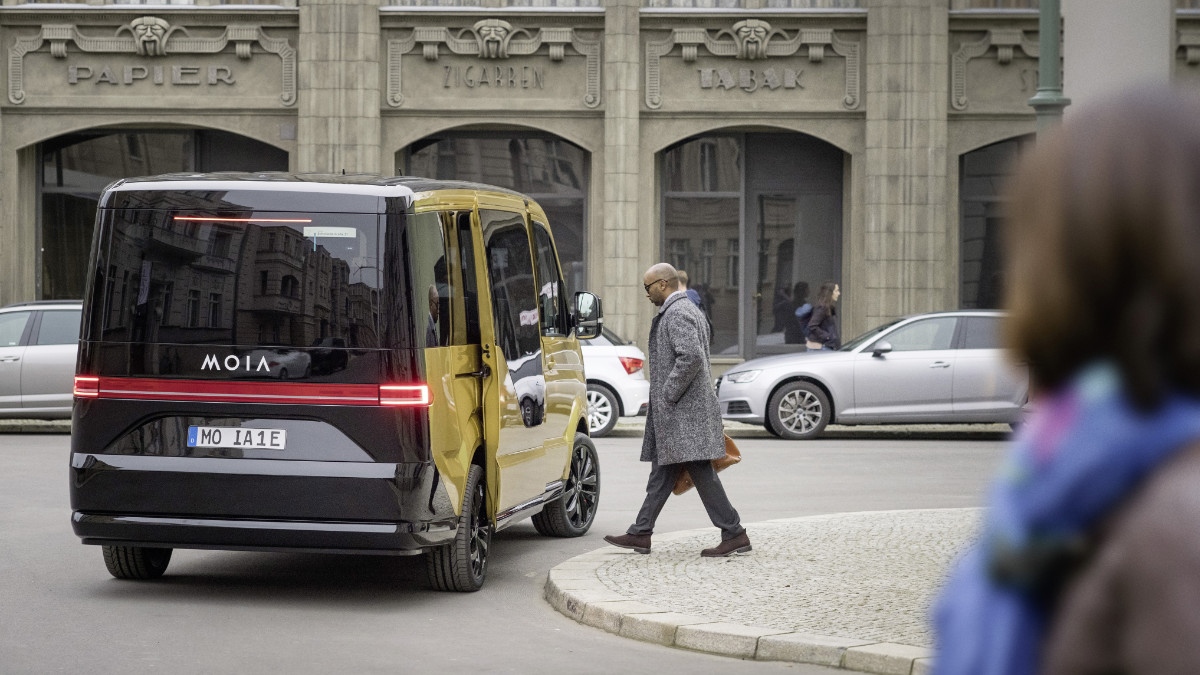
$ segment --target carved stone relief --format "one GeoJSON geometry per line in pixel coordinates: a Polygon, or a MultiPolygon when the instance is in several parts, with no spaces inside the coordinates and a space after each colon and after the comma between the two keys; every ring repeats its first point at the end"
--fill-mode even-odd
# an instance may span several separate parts
{"type": "Polygon", "coordinates": [[[997,62],[1004,67],[1012,63],[1016,49],[1020,49],[1027,56],[1034,59],[1038,58],[1039,51],[1036,33],[1031,37],[1027,37],[1024,31],[1019,29],[992,29],[983,38],[973,42],[963,42],[951,57],[951,105],[955,110],[962,111],[967,109],[969,103],[967,93],[967,64],[970,60],[984,56],[994,48],[997,62]]]}
{"type": "MultiPolygon", "coordinates": [[[[701,46],[711,55],[749,61],[758,61],[776,57],[792,56],[806,47],[809,63],[818,64],[824,61],[826,49],[845,59],[845,90],[842,107],[849,110],[857,109],[861,102],[861,46],[859,42],[842,39],[831,29],[799,29],[792,34],[761,19],[747,19],[734,23],[731,28],[714,31],[703,28],[675,28],[665,40],[646,43],[645,97],[646,105],[653,110],[662,107],[661,58],[669,54],[678,45],[681,49],[683,62],[694,63],[701,46]]],[[[780,81],[794,83],[798,75],[789,71],[780,81]]],[[[753,91],[747,87],[741,87],[746,91],[753,91]]]]}
{"type": "Polygon", "coordinates": [[[113,35],[93,35],[81,33],[76,26],[68,24],[44,24],[37,36],[19,38],[9,50],[9,101],[17,106],[25,102],[24,77],[24,58],[26,54],[40,50],[48,41],[50,54],[57,59],[66,59],[67,44],[71,43],[84,53],[129,54],[152,58],[180,55],[204,55],[221,53],[233,42],[237,57],[245,61],[252,57],[254,44],[266,52],[277,55],[282,61],[282,83],[281,103],[286,106],[295,105],[297,92],[296,75],[296,51],[285,38],[269,38],[260,26],[248,24],[229,24],[219,37],[192,37],[186,28],[172,25],[160,17],[147,16],[137,18],[117,29],[113,35]]]}
{"type": "Polygon", "coordinates": [[[404,104],[401,76],[401,58],[420,45],[423,58],[427,61],[438,61],[442,44],[453,54],[499,61],[521,56],[533,56],[543,45],[547,45],[549,59],[554,62],[562,62],[566,56],[567,45],[586,59],[586,92],[583,103],[589,108],[599,107],[601,100],[600,64],[601,44],[598,38],[583,35],[573,28],[541,28],[534,31],[516,27],[504,20],[492,18],[478,21],[470,27],[456,30],[446,27],[416,27],[407,35],[399,39],[388,40],[387,105],[398,108],[404,104]]]}

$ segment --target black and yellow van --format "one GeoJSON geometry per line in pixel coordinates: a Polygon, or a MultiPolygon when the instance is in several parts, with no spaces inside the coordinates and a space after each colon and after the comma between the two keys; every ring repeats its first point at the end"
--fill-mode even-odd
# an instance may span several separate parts
{"type": "Polygon", "coordinates": [[[400,177],[225,173],[172,175],[117,181],[101,197],[92,249],[75,386],[70,489],[74,530],[84,543],[101,545],[108,570],[117,578],[144,579],[162,576],[174,548],[426,554],[430,583],[438,589],[472,591],[484,584],[491,533],[530,515],[541,534],[571,538],[589,530],[599,502],[599,468],[595,449],[587,435],[586,386],[578,339],[597,335],[602,321],[599,298],[583,291],[568,298],[546,214],[521,194],[481,185],[400,177]]]}

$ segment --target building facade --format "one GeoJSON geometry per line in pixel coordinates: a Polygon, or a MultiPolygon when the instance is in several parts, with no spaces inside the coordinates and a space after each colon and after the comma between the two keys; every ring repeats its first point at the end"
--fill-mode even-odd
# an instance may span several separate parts
{"type": "MultiPolygon", "coordinates": [[[[1002,286],[996,197],[1010,161],[1032,138],[1036,121],[1027,103],[1037,86],[1038,20],[1036,0],[285,0],[267,4],[188,0],[154,4],[93,0],[86,5],[2,1],[0,35],[9,57],[0,117],[0,302],[82,296],[97,196],[114,178],[181,171],[276,170],[424,175],[497,184],[531,194],[549,213],[570,287],[593,290],[604,298],[607,324],[626,337],[644,339],[652,313],[640,286],[642,271],[660,259],[687,270],[712,319],[715,364],[799,348],[784,328],[794,307],[828,280],[841,284],[843,333],[854,334],[895,316],[949,308],[997,306],[1002,286]]],[[[286,249],[271,257],[255,232],[213,232],[206,255],[214,260],[211,284],[175,294],[163,326],[221,315],[220,259],[252,250],[264,260],[257,290],[265,307],[305,301],[302,271],[288,271],[286,249]]],[[[1190,0],[1172,1],[1173,35],[1155,48],[1169,53],[1174,80],[1200,83],[1200,16],[1190,0]]],[[[143,285],[133,261],[131,288],[143,285]]]]}

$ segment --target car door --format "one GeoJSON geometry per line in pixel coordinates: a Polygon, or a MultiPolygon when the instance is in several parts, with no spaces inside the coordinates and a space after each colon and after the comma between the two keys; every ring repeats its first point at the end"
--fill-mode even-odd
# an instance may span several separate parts
{"type": "Polygon", "coordinates": [[[854,367],[854,391],[855,409],[852,417],[858,421],[928,421],[947,418],[953,413],[953,367],[956,355],[952,348],[958,319],[953,316],[938,316],[921,319],[901,325],[883,335],[856,355],[854,367]],[[892,345],[892,351],[875,356],[873,349],[883,341],[892,345]]]}
{"type": "Polygon", "coordinates": [[[479,217],[488,288],[486,308],[481,302],[481,311],[491,313],[480,321],[483,356],[492,373],[485,383],[483,395],[486,438],[497,465],[488,485],[495,491],[498,515],[546,492],[546,485],[561,477],[562,464],[548,456],[545,446],[546,390],[534,265],[522,202],[515,202],[514,210],[480,207],[479,217]]]}
{"type": "Polygon", "coordinates": [[[965,421],[1010,421],[1018,415],[1028,393],[1028,369],[1014,363],[1002,346],[1000,332],[1002,318],[998,316],[962,316],[958,350],[953,371],[954,416],[965,421]]]}
{"type": "Polygon", "coordinates": [[[0,314],[0,414],[13,415],[15,410],[21,408],[21,373],[26,346],[27,334],[31,326],[32,311],[13,311],[0,314]]]}
{"type": "Polygon", "coordinates": [[[547,455],[552,459],[558,457],[560,472],[565,468],[575,434],[573,429],[568,428],[573,413],[586,414],[584,410],[574,410],[586,400],[587,386],[583,372],[583,361],[576,346],[577,341],[572,337],[567,312],[566,292],[549,228],[543,223],[532,220],[534,251],[537,261],[538,311],[541,316],[543,371],[546,381],[546,400],[545,441],[547,455]]]}
{"type": "Polygon", "coordinates": [[[24,364],[21,371],[22,408],[40,413],[47,413],[69,416],[73,401],[73,381],[76,364],[81,316],[81,309],[45,309],[37,313],[24,356],[24,364]]]}

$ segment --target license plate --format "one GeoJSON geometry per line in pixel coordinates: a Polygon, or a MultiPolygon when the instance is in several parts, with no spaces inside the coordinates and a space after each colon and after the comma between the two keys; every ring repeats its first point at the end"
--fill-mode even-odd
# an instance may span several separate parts
{"type": "Polygon", "coordinates": [[[187,447],[232,448],[284,450],[286,441],[286,430],[277,429],[189,426],[187,447]]]}

